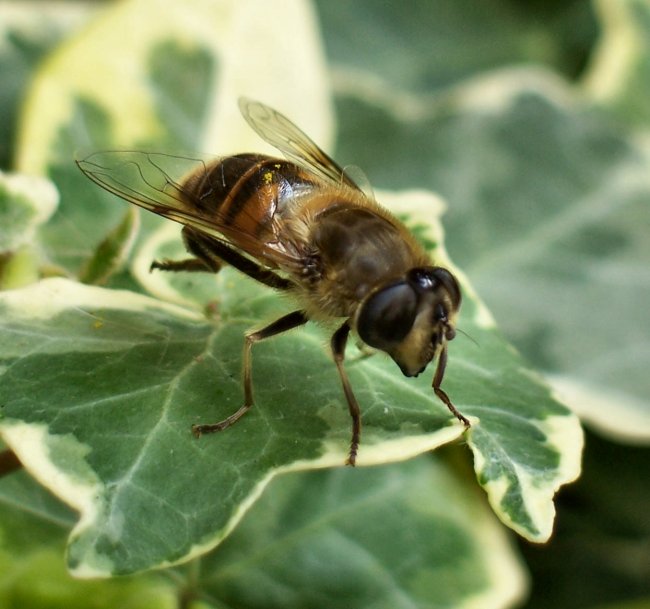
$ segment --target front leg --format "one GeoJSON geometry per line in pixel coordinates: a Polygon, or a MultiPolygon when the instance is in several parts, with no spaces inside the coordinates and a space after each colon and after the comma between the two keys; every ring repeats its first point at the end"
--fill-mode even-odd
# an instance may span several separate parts
{"type": "Polygon", "coordinates": [[[464,424],[467,429],[471,426],[470,421],[454,406],[447,394],[440,386],[445,372],[447,361],[447,345],[445,344],[440,353],[436,370],[433,380],[432,385],[435,393],[438,397],[449,409],[454,416],[464,424]]]}
{"type": "Polygon", "coordinates": [[[346,465],[355,466],[357,454],[360,441],[361,425],[360,409],[351,387],[348,377],[343,364],[345,355],[345,349],[350,330],[349,319],[333,334],[331,341],[331,346],[335,363],[341,380],[352,421],[352,435],[349,453],[346,465]]]}

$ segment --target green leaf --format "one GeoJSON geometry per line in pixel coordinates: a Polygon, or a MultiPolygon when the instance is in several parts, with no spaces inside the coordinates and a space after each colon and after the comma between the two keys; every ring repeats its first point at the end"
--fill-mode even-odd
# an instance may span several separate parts
{"type": "Polygon", "coordinates": [[[42,486],[38,484],[25,472],[16,471],[12,475],[3,477],[0,483],[0,502],[1,522],[0,546],[7,551],[13,550],[22,554],[27,554],[43,548],[57,546],[62,547],[66,537],[75,520],[74,512],[58,500],[42,486]]]}
{"type": "Polygon", "coordinates": [[[579,71],[587,58],[598,32],[592,5],[587,2],[510,2],[506,0],[486,0],[478,3],[473,0],[412,0],[407,11],[399,3],[384,3],[379,8],[374,0],[358,0],[352,3],[336,3],[325,0],[316,0],[316,4],[322,24],[324,41],[334,72],[334,85],[339,93],[362,88],[369,95],[378,94],[382,98],[388,88],[390,97],[406,112],[419,110],[411,102],[416,95],[428,104],[435,104],[435,93],[479,73],[511,64],[546,65],[573,77],[579,71]]]}
{"type": "Polygon", "coordinates": [[[644,228],[648,223],[648,160],[644,132],[631,132],[587,105],[596,100],[619,112],[621,119],[643,129],[646,104],[649,7],[647,0],[595,3],[605,34],[577,91],[555,75],[534,66],[512,69],[522,57],[552,65],[560,57],[563,72],[574,59],[585,65],[595,31],[588,3],[526,3],[526,10],[497,0],[470,14],[466,4],[438,1],[436,11],[428,5],[387,18],[391,10],[370,12],[362,2],[335,13],[327,3],[319,3],[329,55],[335,60],[340,122],[338,159],[362,165],[374,184],[389,188],[417,187],[437,191],[450,203],[445,222],[451,256],[467,272],[509,338],[533,364],[547,373],[557,390],[585,420],[616,440],[647,444],[650,432],[647,371],[650,340],[645,308],[648,299],[646,269],[650,260],[644,228]],[[409,39],[409,45],[384,44],[386,51],[364,49],[364,37],[355,34],[358,22],[368,29],[384,28],[382,40],[409,39]],[[537,11],[545,11],[544,45],[525,45],[540,22],[537,11]],[[485,67],[502,68],[472,79],[462,78],[485,67]],[[428,27],[442,30],[436,36],[414,35],[428,27]],[[440,82],[427,75],[431,65],[440,82]],[[582,47],[582,60],[570,53],[582,47]],[[502,51],[508,44],[519,50],[502,51]]]}
{"type": "MultiPolygon", "coordinates": [[[[214,277],[145,277],[144,268],[160,252],[179,248],[151,217],[144,224],[144,246],[136,251],[133,274],[160,299],[57,279],[0,295],[0,432],[31,474],[80,513],[68,546],[68,563],[77,575],[110,575],[166,566],[203,554],[225,539],[272,478],[283,472],[341,465],[349,448],[350,422],[334,366],[323,345],[329,336],[312,325],[255,347],[254,364],[256,407],[230,431],[196,441],[190,434],[190,423],[219,420],[241,406],[240,361],[243,333],[287,312],[289,303],[228,269],[214,277]],[[183,307],[169,305],[159,298],[177,300],[183,307]],[[208,307],[208,319],[196,311],[208,307]]],[[[40,236],[51,258],[72,271],[87,263],[121,212],[115,201],[84,179],[71,162],[73,148],[178,146],[209,149],[219,137],[218,153],[260,148],[234,109],[238,93],[262,98],[284,111],[327,149],[329,118],[324,71],[309,10],[302,2],[272,13],[282,28],[269,27],[269,15],[240,2],[224,2],[219,9],[199,3],[167,3],[133,0],[113,5],[97,23],[45,65],[29,97],[20,144],[20,167],[52,175],[61,191],[62,205],[40,236]]],[[[577,419],[558,403],[496,330],[492,318],[465,279],[461,326],[479,345],[459,336],[452,346],[444,387],[474,425],[464,437],[474,454],[475,468],[497,515],[516,531],[537,542],[549,538],[553,519],[552,496],[560,485],[577,477],[582,439],[577,419]]],[[[346,364],[362,408],[364,427],[359,465],[403,460],[462,437],[464,429],[432,395],[430,378],[405,379],[386,358],[349,347],[346,364]]],[[[451,266],[442,246],[442,230],[433,217],[441,210],[428,194],[408,192],[399,197],[381,196],[411,227],[439,262],[451,266]]],[[[485,576],[476,588],[484,595],[494,580],[485,576]]]]}
{"type": "Polygon", "coordinates": [[[87,260],[79,275],[79,280],[84,283],[99,285],[105,284],[111,276],[121,269],[130,251],[138,232],[140,215],[135,207],[130,207],[125,214],[121,223],[107,235],[97,248],[93,256],[87,260]]]}
{"type": "Polygon", "coordinates": [[[583,474],[579,480],[561,493],[557,501],[557,529],[551,541],[542,547],[522,544],[520,548],[533,577],[537,591],[526,605],[527,609],[568,608],[578,605],[592,609],[602,609],[641,601],[650,595],[650,563],[646,560],[650,535],[650,520],[647,516],[650,503],[650,485],[643,483],[650,468],[650,450],[623,444],[612,443],[595,434],[586,433],[583,474]],[[577,572],[588,576],[575,578],[577,572]]]}
{"type": "Polygon", "coordinates": [[[125,609],[175,609],[179,605],[173,586],[157,577],[104,581],[81,581],[73,578],[66,572],[62,554],[62,545],[52,546],[20,556],[19,560],[15,559],[15,553],[10,549],[6,554],[0,551],[0,564],[3,574],[0,583],[0,601],[4,609],[49,609],[53,607],[66,607],[66,609],[111,609],[118,607],[125,609]]]}
{"type": "MultiPolygon", "coordinates": [[[[258,406],[230,431],[197,441],[190,435],[190,422],[218,420],[234,411],[240,404],[239,361],[243,330],[282,310],[282,300],[227,271],[219,273],[216,294],[228,295],[219,305],[220,320],[209,324],[188,311],[128,292],[87,287],[65,280],[52,280],[4,294],[0,351],[5,367],[0,394],[2,435],[33,475],[81,513],[68,554],[71,565],[78,573],[125,573],[182,560],[219,542],[275,472],[342,464],[348,449],[350,426],[333,366],[319,345],[324,337],[316,329],[301,330],[257,347],[254,357],[258,406]],[[173,484],[160,472],[175,471],[173,484]],[[208,500],[209,496],[222,497],[216,505],[208,500]]],[[[522,363],[492,329],[478,323],[485,315],[469,300],[461,324],[482,346],[478,349],[468,341],[454,346],[445,385],[461,411],[477,418],[468,439],[475,453],[476,467],[496,509],[504,520],[531,538],[542,539],[550,534],[552,516],[551,497],[558,485],[577,475],[576,450],[559,452],[566,434],[579,447],[581,436],[575,422],[522,367],[522,363]]],[[[464,430],[432,396],[429,379],[407,380],[397,375],[393,365],[382,357],[350,356],[348,368],[355,391],[364,408],[364,433],[359,465],[405,459],[458,437],[464,430]]]]}
{"type": "MultiPolygon", "coordinates": [[[[265,100],[310,126],[310,133],[325,145],[331,132],[331,116],[325,88],[325,67],[319,54],[317,36],[308,5],[301,2],[274,8],[273,19],[283,27],[268,27],[267,15],[239,2],[161,2],[157,0],[129,0],[108,6],[99,19],[49,59],[35,79],[26,103],[18,144],[17,164],[21,171],[34,174],[48,173],[61,192],[61,205],[51,222],[40,233],[48,257],[75,275],[104,238],[107,228],[116,226],[126,209],[84,177],[72,161],[82,151],[122,148],[141,148],[180,153],[198,151],[224,154],[260,146],[259,139],[238,115],[237,99],[241,94],[265,100]],[[291,84],[290,88],[278,86],[278,72],[291,84]],[[258,48],[264,48],[264,61],[259,60],[258,48]]],[[[157,223],[148,217],[143,230],[157,223]]]]}
{"type": "Polygon", "coordinates": [[[228,606],[269,608],[299,605],[306,608],[427,607],[505,607],[520,600],[527,580],[506,536],[473,490],[438,460],[426,456],[401,464],[355,470],[339,469],[283,476],[275,480],[222,546],[202,560],[198,586],[202,593],[228,606]]]}
{"type": "Polygon", "coordinates": [[[461,95],[450,95],[426,116],[414,121],[402,120],[397,106],[380,109],[363,92],[342,101],[342,133],[346,146],[341,156],[360,159],[377,183],[436,188],[450,204],[445,221],[450,256],[464,269],[516,347],[536,366],[551,375],[559,390],[586,419],[619,438],[647,442],[650,432],[647,374],[650,334],[645,305],[650,296],[645,274],[650,251],[644,228],[650,223],[648,155],[634,141],[610,126],[603,116],[577,107],[566,85],[547,74],[529,73],[525,81],[520,72],[495,75],[476,82],[461,95]],[[379,144],[367,137],[391,143],[382,157],[367,153],[379,144]],[[406,165],[396,165],[392,158],[411,158],[406,165]],[[408,150],[422,150],[420,155],[408,157],[408,150]],[[371,135],[352,137],[359,129],[371,135]]]}
{"type": "Polygon", "coordinates": [[[16,135],[20,106],[30,78],[36,70],[38,65],[61,40],[84,21],[93,8],[88,2],[73,2],[43,3],[36,11],[30,3],[5,2],[0,5],[0,72],[3,76],[0,91],[0,107],[3,111],[0,127],[0,168],[11,168],[13,152],[12,147],[16,135]]]}
{"type": "Polygon", "coordinates": [[[602,39],[596,50],[589,70],[585,75],[583,81],[584,87],[588,95],[597,102],[611,110],[625,123],[647,130],[650,123],[650,112],[648,108],[647,100],[650,95],[650,3],[646,0],[624,0],[614,3],[601,0],[594,4],[599,11],[603,29],[602,39]]]}
{"type": "Polygon", "coordinates": [[[39,256],[34,241],[36,229],[52,215],[58,203],[58,193],[54,185],[45,179],[17,174],[6,174],[0,171],[0,289],[9,289],[28,284],[38,279],[39,256]]]}
{"type": "Polygon", "coordinates": [[[21,472],[0,479],[0,605],[3,609],[44,608],[60,607],[101,609],[115,607],[139,609],[160,609],[176,607],[176,592],[171,582],[157,574],[111,581],[81,581],[73,579],[66,571],[63,557],[66,537],[75,519],[75,513],[59,502],[25,473],[21,472]]]}
{"type": "Polygon", "coordinates": [[[50,181],[40,178],[16,174],[7,174],[0,171],[0,252],[12,251],[32,242],[37,226],[45,222],[55,211],[58,201],[58,194],[55,187],[50,181]]]}
{"type": "MultiPolygon", "coordinates": [[[[475,454],[477,475],[488,492],[493,507],[506,523],[523,535],[537,541],[548,539],[553,521],[552,497],[559,485],[577,476],[582,442],[581,432],[576,420],[556,404],[546,413],[544,403],[552,403],[544,392],[515,399],[537,411],[542,420],[537,425],[531,425],[532,411],[518,412],[516,403],[511,413],[495,412],[495,405],[501,407],[498,394],[491,397],[496,401],[484,410],[479,404],[489,393],[488,384],[483,382],[478,390],[484,392],[481,398],[471,398],[470,407],[462,406],[461,411],[471,414],[474,405],[480,418],[496,415],[503,423],[498,422],[485,434],[483,424],[473,430],[468,441],[475,454]],[[521,440],[530,434],[539,448],[534,458],[528,451],[530,445],[528,440],[521,440]]],[[[135,274],[151,292],[164,299],[205,310],[211,308],[218,315],[227,315],[228,307],[240,301],[232,283],[221,283],[221,289],[216,289],[212,278],[148,272],[151,260],[181,256],[177,232],[169,227],[156,232],[145,244],[134,262],[135,274]]],[[[499,335],[495,333],[490,315],[468,286],[465,291],[475,302],[466,302],[465,307],[472,307],[473,314],[463,310],[459,324],[461,329],[478,342],[478,348],[469,347],[468,358],[483,369],[485,377],[498,369],[504,376],[500,382],[515,394],[520,391],[526,394],[531,380],[524,372],[523,383],[518,380],[522,363],[507,350],[501,351],[504,346],[499,335]],[[489,346],[483,337],[491,337],[489,346]],[[496,353],[504,353],[500,360],[496,353]]],[[[449,267],[451,263],[442,245],[442,233],[440,225],[431,221],[444,210],[444,202],[423,191],[407,191],[399,194],[383,192],[378,196],[397,215],[403,218],[422,242],[436,247],[433,257],[439,263],[449,267]]],[[[453,346],[452,357],[458,348],[468,347],[464,342],[453,346]]],[[[254,294],[246,293],[246,298],[255,299],[254,294]]],[[[453,399],[461,405],[456,391],[453,399]]],[[[264,313],[263,318],[270,318],[270,313],[264,313]]],[[[469,389],[465,380],[462,389],[469,389]]],[[[385,452],[383,460],[390,460],[385,452]]]]}
{"type": "Polygon", "coordinates": [[[394,608],[431,605],[502,607],[517,601],[525,592],[526,576],[507,536],[468,482],[459,483],[460,477],[440,460],[426,457],[403,464],[354,470],[344,468],[283,476],[274,481],[221,547],[185,569],[176,569],[170,579],[154,575],[118,579],[107,583],[73,580],[62,571],[61,542],[73,515],[23,474],[0,481],[0,563],[4,568],[0,577],[0,599],[3,607],[76,606],[80,599],[93,598],[93,607],[175,607],[172,583],[188,596],[211,601],[209,606],[286,607],[288,587],[304,607],[322,607],[327,597],[330,606],[372,607],[380,600],[394,608]]]}

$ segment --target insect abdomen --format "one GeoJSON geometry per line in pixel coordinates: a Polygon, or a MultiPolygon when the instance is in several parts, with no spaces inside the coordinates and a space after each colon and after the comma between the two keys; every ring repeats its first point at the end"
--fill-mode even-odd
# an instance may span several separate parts
{"type": "Polygon", "coordinates": [[[298,197],[308,192],[313,185],[308,175],[295,165],[282,160],[262,155],[245,153],[224,158],[210,166],[199,175],[195,174],[189,177],[185,184],[185,191],[192,196],[192,204],[208,217],[212,217],[219,226],[263,241],[273,235],[274,231],[273,223],[275,218],[281,218],[289,204],[296,201],[298,197]]]}

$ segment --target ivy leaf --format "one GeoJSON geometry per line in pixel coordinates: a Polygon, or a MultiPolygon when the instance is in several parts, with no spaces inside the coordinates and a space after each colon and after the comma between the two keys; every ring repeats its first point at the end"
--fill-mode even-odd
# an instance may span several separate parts
{"type": "MultiPolygon", "coordinates": [[[[49,259],[76,275],[106,235],[107,228],[119,224],[125,209],[84,177],[72,161],[88,151],[134,148],[180,153],[200,151],[222,155],[260,146],[259,139],[240,118],[236,99],[242,95],[262,99],[310,126],[310,134],[325,146],[331,135],[331,113],[325,87],[325,66],[319,54],[317,34],[305,2],[274,8],[274,18],[283,28],[270,27],[264,14],[243,3],[228,1],[218,5],[208,2],[169,2],[162,11],[157,0],[130,0],[109,6],[99,18],[51,58],[35,78],[28,97],[17,145],[16,163],[19,170],[31,174],[46,174],[57,184],[62,202],[51,222],[38,234],[49,259]],[[293,83],[290,89],[278,86],[277,73],[293,83]],[[259,48],[265,48],[264,62],[259,62],[259,48]],[[125,44],[123,32],[129,30],[129,44],[125,44]],[[289,45],[285,31],[293,32],[289,45]]],[[[143,225],[144,232],[158,223],[150,217],[143,225]]]]}
{"type": "Polygon", "coordinates": [[[87,19],[94,9],[90,3],[68,2],[55,4],[49,3],[41,5],[38,11],[28,4],[8,2],[0,5],[0,71],[3,75],[3,85],[0,91],[0,106],[3,110],[3,119],[0,125],[0,168],[12,167],[12,151],[21,104],[30,78],[36,70],[39,64],[61,41],[67,35],[87,19]]]}
{"type": "Polygon", "coordinates": [[[445,222],[450,255],[464,269],[513,344],[551,380],[559,395],[587,420],[615,438],[646,444],[650,433],[650,408],[647,376],[650,330],[644,305],[650,297],[645,271],[650,254],[644,228],[650,221],[649,155],[643,146],[611,124],[603,115],[579,106],[567,84],[545,72],[527,70],[495,73],[476,81],[462,91],[442,95],[440,104],[412,120],[401,115],[399,105],[388,102],[381,108],[361,90],[348,92],[340,101],[345,158],[358,158],[370,175],[385,183],[434,188],[450,203],[445,222]],[[390,152],[380,156],[368,154],[381,140],[390,152]],[[389,158],[411,158],[404,168],[396,166],[389,158]],[[421,150],[422,154],[408,156],[411,149],[421,150]]]}
{"type": "Polygon", "coordinates": [[[603,31],[602,39],[595,53],[589,69],[583,79],[584,88],[590,98],[612,111],[623,121],[634,127],[639,127],[647,131],[650,120],[647,101],[650,90],[650,72],[648,60],[650,56],[650,7],[645,0],[627,0],[619,3],[598,2],[594,4],[599,12],[603,31]]]}
{"type": "Polygon", "coordinates": [[[40,259],[39,254],[34,246],[34,239],[37,228],[49,218],[55,210],[58,203],[58,192],[52,183],[46,179],[18,174],[9,174],[0,172],[0,289],[8,289],[23,286],[38,279],[40,259]]]}
{"type": "MultiPolygon", "coordinates": [[[[272,476],[283,471],[343,464],[348,446],[351,426],[332,363],[321,347],[324,336],[315,328],[300,330],[258,346],[254,354],[257,406],[228,432],[196,440],[190,434],[190,423],[220,419],[240,407],[239,365],[243,330],[281,309],[281,299],[226,270],[217,277],[232,296],[219,304],[220,320],[209,323],[189,311],[129,292],[88,287],[57,278],[1,295],[0,355],[4,368],[0,393],[2,436],[34,476],[82,514],[68,550],[71,567],[81,574],[126,573],[180,561],[221,541],[272,476]],[[172,483],[162,472],[174,472],[172,483]]],[[[534,540],[547,538],[552,525],[552,496],[557,486],[577,474],[576,453],[564,447],[578,445],[581,437],[574,418],[537,383],[492,327],[482,327],[470,300],[461,323],[482,347],[478,349],[468,341],[454,346],[445,386],[461,410],[476,419],[469,435],[480,479],[490,494],[493,505],[504,520],[534,540]]],[[[349,356],[349,375],[363,409],[364,431],[359,465],[405,459],[461,436],[463,429],[433,397],[429,379],[410,380],[398,375],[392,363],[381,357],[349,356]]]]}
{"type": "Polygon", "coordinates": [[[65,539],[75,518],[74,513],[52,497],[45,489],[37,484],[26,473],[22,472],[2,479],[0,486],[0,594],[0,605],[4,608],[27,607],[68,607],[72,609],[88,607],[88,599],[92,598],[92,606],[97,609],[109,609],[115,607],[133,607],[134,598],[142,609],[171,609],[177,606],[176,591],[171,583],[156,574],[118,580],[79,581],[67,573],[64,557],[65,539]]]}
{"type": "Polygon", "coordinates": [[[461,483],[455,472],[433,457],[421,457],[407,463],[358,470],[336,469],[283,476],[275,480],[220,549],[203,559],[197,585],[202,592],[228,606],[239,604],[252,609],[282,607],[293,597],[304,607],[372,607],[479,606],[483,609],[511,606],[520,600],[526,586],[526,575],[515,556],[507,536],[467,483],[461,483]]]}
{"type": "Polygon", "coordinates": [[[0,172],[0,252],[10,252],[18,249],[33,241],[36,228],[47,220],[54,212],[58,203],[58,194],[54,185],[46,179],[30,176],[0,172]]]}
{"type": "Polygon", "coordinates": [[[22,473],[3,480],[0,486],[0,564],[3,568],[0,584],[0,601],[28,606],[49,602],[76,608],[79,599],[97,595],[97,607],[129,606],[128,599],[138,598],[138,607],[175,607],[179,595],[209,601],[209,606],[238,604],[249,608],[285,606],[288,590],[306,607],[338,606],[373,607],[380,598],[396,609],[435,603],[459,606],[472,603],[486,609],[510,606],[524,596],[528,579],[507,535],[466,478],[444,463],[443,459],[426,456],[401,464],[353,470],[342,468],[290,474],[275,479],[228,539],[215,551],[181,569],[107,581],[73,579],[63,571],[62,547],[66,531],[74,522],[74,514],[22,473]]]}
{"type": "MultiPolygon", "coordinates": [[[[240,359],[243,333],[287,312],[288,302],[227,268],[216,277],[190,278],[168,288],[183,307],[137,293],[144,289],[131,280],[131,290],[100,288],[56,278],[0,294],[0,433],[33,476],[81,514],[68,544],[68,566],[81,576],[129,573],[184,562],[216,546],[229,534],[273,477],[284,472],[342,465],[348,449],[351,425],[333,364],[323,345],[329,336],[313,325],[256,346],[254,356],[256,407],[230,430],[198,441],[190,434],[191,423],[220,420],[241,406],[240,359]],[[209,318],[196,309],[210,293],[209,318]]],[[[192,145],[215,124],[222,126],[224,149],[247,146],[223,100],[242,92],[253,96],[260,83],[273,84],[286,65],[294,65],[306,90],[314,78],[313,107],[304,98],[276,104],[301,126],[304,109],[316,113],[316,131],[327,134],[328,118],[324,71],[317,55],[313,31],[300,2],[288,11],[284,29],[269,28],[266,15],[248,12],[244,3],[225,3],[225,14],[202,13],[175,3],[152,25],[150,0],[117,4],[94,27],[49,63],[35,84],[22,132],[20,162],[23,167],[50,172],[62,192],[61,207],[39,236],[51,257],[71,271],[86,262],[120,212],[119,204],[84,180],[72,163],[71,149],[80,145],[192,145]],[[270,49],[292,22],[305,35],[291,48],[281,44],[261,65],[250,38],[270,49]],[[106,47],[118,49],[111,66],[127,58],[134,81],[120,80],[103,61],[106,47]],[[121,44],[118,34],[137,24],[137,50],[121,44]],[[241,65],[252,68],[250,89],[235,86],[241,65]],[[190,75],[206,85],[203,94],[190,94],[183,84],[190,75]],[[249,36],[234,43],[226,32],[244,22],[249,36]],[[192,23],[189,47],[178,26],[192,23]],[[303,72],[296,55],[310,63],[303,72]],[[81,78],[91,68],[97,79],[81,78]]],[[[407,379],[382,355],[368,356],[349,346],[347,370],[363,411],[364,426],[359,466],[401,461],[464,436],[474,454],[476,472],[497,515],[516,531],[537,542],[547,539],[552,529],[554,491],[578,475],[582,435],[576,418],[552,396],[498,332],[491,317],[463,275],[448,262],[431,198],[408,192],[389,205],[408,222],[439,262],[447,264],[463,279],[464,303],[459,326],[479,344],[458,338],[453,345],[444,386],[460,410],[474,421],[468,433],[433,396],[429,378],[407,379]]],[[[133,276],[142,278],[143,250],[170,246],[156,231],[159,222],[149,219],[144,224],[145,248],[136,251],[133,276]]],[[[327,149],[326,142],[309,128],[310,134],[327,149]]]]}
{"type": "Polygon", "coordinates": [[[599,32],[591,3],[574,3],[555,5],[544,3],[527,3],[525,7],[502,0],[494,0],[478,4],[472,0],[438,0],[414,3],[406,12],[397,4],[383,5],[380,11],[372,0],[366,0],[340,5],[324,0],[315,0],[323,28],[325,46],[333,66],[335,87],[339,93],[361,90],[381,103],[391,99],[407,113],[420,114],[419,103],[430,107],[436,103],[435,93],[477,75],[501,67],[505,64],[546,65],[560,72],[575,75],[599,32]]]}
{"type": "Polygon", "coordinates": [[[104,239],[99,245],[92,256],[86,262],[79,273],[79,280],[84,283],[99,285],[105,284],[113,274],[121,269],[128,255],[137,235],[140,223],[140,215],[135,207],[131,207],[126,212],[123,219],[104,239]]]}

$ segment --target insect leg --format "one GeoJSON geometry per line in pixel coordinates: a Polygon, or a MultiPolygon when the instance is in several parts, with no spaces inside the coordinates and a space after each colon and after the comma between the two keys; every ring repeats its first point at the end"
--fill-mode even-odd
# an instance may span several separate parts
{"type": "Polygon", "coordinates": [[[202,272],[218,272],[220,268],[211,268],[202,260],[198,258],[190,258],[177,261],[166,259],[159,261],[153,261],[150,266],[150,271],[155,269],[165,271],[202,272]]]}
{"type": "Polygon", "coordinates": [[[195,244],[193,238],[194,233],[185,227],[182,232],[183,240],[187,250],[195,257],[176,261],[167,259],[160,261],[153,261],[150,267],[150,271],[157,270],[177,272],[179,271],[188,272],[206,272],[217,273],[223,265],[221,261],[215,256],[207,256],[201,247],[195,244]]]}
{"type": "Polygon", "coordinates": [[[353,466],[355,465],[360,439],[361,427],[360,409],[351,387],[348,377],[343,364],[345,355],[345,349],[350,330],[350,325],[348,320],[334,333],[331,339],[331,346],[335,363],[340,377],[352,420],[352,436],[348,458],[345,464],[353,466]]]}
{"type": "Polygon", "coordinates": [[[242,254],[225,242],[200,232],[194,231],[186,227],[183,231],[184,239],[187,247],[193,254],[211,268],[222,265],[222,260],[252,278],[270,287],[281,290],[288,290],[295,286],[292,282],[263,267],[242,254]]]}
{"type": "Polygon", "coordinates": [[[444,344],[439,356],[436,371],[433,380],[432,386],[435,393],[438,397],[449,409],[453,415],[467,427],[471,426],[470,421],[455,407],[446,393],[440,386],[443,379],[447,361],[447,346],[444,344]]]}
{"type": "Polygon", "coordinates": [[[263,328],[254,332],[246,333],[245,338],[243,356],[243,370],[244,404],[235,412],[225,419],[217,423],[212,424],[192,425],[192,432],[197,438],[206,433],[221,431],[229,427],[239,420],[253,405],[251,353],[253,344],[304,324],[309,320],[305,311],[295,311],[282,317],[263,328]]]}

